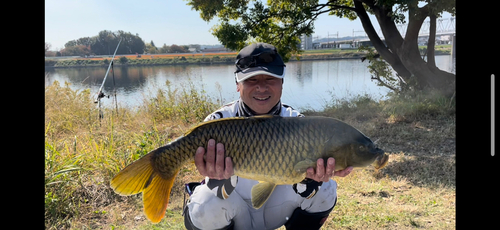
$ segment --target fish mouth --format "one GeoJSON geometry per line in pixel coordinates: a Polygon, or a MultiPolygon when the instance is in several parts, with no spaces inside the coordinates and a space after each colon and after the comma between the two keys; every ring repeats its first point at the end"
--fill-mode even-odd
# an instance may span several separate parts
{"type": "Polygon", "coordinates": [[[386,154],[384,152],[382,155],[378,156],[375,160],[372,165],[377,169],[377,170],[382,168],[386,166],[388,162],[389,158],[390,157],[386,154]]]}

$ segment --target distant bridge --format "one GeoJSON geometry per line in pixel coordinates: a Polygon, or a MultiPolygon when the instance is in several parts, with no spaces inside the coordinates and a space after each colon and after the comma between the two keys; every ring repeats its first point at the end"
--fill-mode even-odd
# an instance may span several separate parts
{"type": "MultiPolygon", "coordinates": [[[[451,44],[452,37],[456,34],[456,24],[455,17],[450,18],[445,18],[447,19],[439,18],[436,21],[436,42],[443,44],[451,44]]],[[[352,39],[340,40],[326,42],[316,43],[315,46],[317,48],[336,48],[340,47],[340,44],[350,44],[354,47],[356,47],[360,44],[366,43],[370,41],[364,30],[358,31],[353,30],[352,39]]],[[[423,23],[419,32],[419,43],[422,44],[426,42],[428,38],[430,31],[430,20],[425,20],[423,23]]],[[[397,24],[396,26],[398,30],[403,37],[405,36],[407,27],[409,25],[405,24],[397,24]]],[[[383,40],[385,40],[383,34],[379,28],[377,31],[378,36],[383,40]]]]}
{"type": "MultiPolygon", "coordinates": [[[[441,35],[446,34],[455,34],[456,32],[456,26],[455,17],[451,17],[453,18],[445,18],[447,19],[438,18],[436,21],[436,35],[439,34],[441,35]]],[[[423,23],[421,28],[419,32],[419,36],[428,36],[430,32],[430,20],[425,20],[423,23]]],[[[398,24],[396,25],[398,30],[403,37],[406,33],[407,26],[406,22],[405,24],[398,24]]],[[[378,33],[380,36],[382,34],[380,30],[379,29],[378,33]]]]}

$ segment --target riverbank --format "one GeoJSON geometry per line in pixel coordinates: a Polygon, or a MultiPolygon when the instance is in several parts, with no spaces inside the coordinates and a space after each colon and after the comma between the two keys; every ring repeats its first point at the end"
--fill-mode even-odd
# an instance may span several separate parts
{"type": "MultiPolygon", "coordinates": [[[[116,55],[114,63],[115,66],[141,66],[164,65],[178,65],[203,64],[207,65],[218,64],[233,64],[237,53],[235,52],[231,52],[229,53],[217,53],[173,54],[163,54],[139,55],[116,55]]],[[[365,52],[361,52],[356,49],[327,49],[323,50],[307,50],[300,55],[291,57],[290,61],[325,60],[350,59],[357,59],[365,56],[365,52]]],[[[75,58],[65,59],[45,59],[45,67],[52,68],[94,67],[99,66],[107,67],[112,58],[108,57],[90,57],[86,58],[80,57],[75,58]]],[[[440,46],[436,47],[436,55],[449,55],[451,51],[451,47],[447,46],[440,46]]]]}
{"type": "MultiPolygon", "coordinates": [[[[237,53],[212,53],[210,54],[181,54],[177,55],[173,54],[147,55],[141,55],[141,57],[137,57],[136,55],[119,55],[115,57],[114,66],[142,66],[165,65],[189,65],[193,64],[202,65],[225,64],[234,64],[237,53]]],[[[102,66],[107,67],[111,59],[99,57],[101,58],[78,58],[62,60],[45,60],[45,67],[63,68],[84,67],[91,67],[102,66]]],[[[347,51],[305,54],[299,56],[300,60],[332,60],[341,59],[362,58],[363,53],[356,50],[345,50],[347,51]]],[[[297,57],[293,56],[289,61],[298,61],[297,57]]]]}
{"type": "MultiPolygon", "coordinates": [[[[126,197],[115,194],[109,186],[109,181],[118,171],[150,151],[175,139],[191,127],[201,122],[206,115],[220,106],[213,99],[193,88],[175,89],[158,89],[154,95],[144,98],[144,104],[131,108],[121,106],[103,109],[104,119],[98,120],[98,111],[88,90],[75,91],[55,83],[45,88],[45,229],[80,229],[84,228],[121,229],[184,229],[182,213],[184,183],[202,180],[193,164],[185,166],[177,176],[165,218],[157,225],[150,224],[142,212],[142,194],[126,197]]],[[[390,155],[389,164],[378,172],[371,168],[356,169],[346,178],[336,178],[339,185],[337,205],[326,222],[324,229],[455,229],[455,155],[455,102],[432,93],[421,93],[404,97],[393,96],[385,101],[376,101],[367,97],[359,97],[351,101],[334,100],[321,111],[301,111],[307,116],[326,116],[338,118],[357,128],[373,140],[390,155]]]]}

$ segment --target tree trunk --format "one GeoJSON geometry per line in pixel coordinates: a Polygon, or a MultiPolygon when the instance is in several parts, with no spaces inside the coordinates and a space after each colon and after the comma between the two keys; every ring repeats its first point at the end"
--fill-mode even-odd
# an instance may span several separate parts
{"type": "MultiPolygon", "coordinates": [[[[366,11],[362,3],[358,0],[354,0],[354,3],[357,15],[362,23],[362,25],[372,44],[384,60],[386,60],[399,75],[406,81],[410,80],[411,74],[405,67],[395,52],[395,50],[388,48],[380,38],[376,32],[366,11]]],[[[387,38],[386,41],[387,44],[387,38]]]]}
{"type": "Polygon", "coordinates": [[[423,87],[428,87],[440,90],[446,95],[451,95],[455,89],[454,84],[454,75],[436,68],[433,71],[421,57],[418,48],[418,34],[423,23],[427,15],[427,8],[409,8],[409,21],[405,39],[400,49],[397,49],[398,56],[400,56],[404,65],[409,71],[413,73],[416,78],[418,83],[423,87]]]}
{"type": "Polygon", "coordinates": [[[435,62],[435,46],[436,26],[436,15],[430,15],[429,18],[430,18],[430,22],[429,35],[427,47],[427,64],[430,69],[438,70],[437,69],[435,62]]]}
{"type": "MultiPolygon", "coordinates": [[[[407,83],[411,76],[414,77],[417,83],[417,87],[421,89],[427,87],[433,88],[442,91],[444,95],[449,95],[453,94],[455,87],[454,83],[455,75],[438,69],[435,65],[434,59],[430,65],[421,58],[418,46],[418,34],[424,20],[429,14],[427,5],[419,9],[416,4],[412,7],[409,7],[409,18],[408,27],[404,39],[403,39],[390,15],[392,9],[386,9],[375,4],[374,1],[364,0],[354,0],[355,9],[357,14],[360,19],[367,34],[375,48],[380,54],[407,83]],[[374,13],[379,23],[386,42],[387,46],[383,44],[373,28],[362,2],[364,2],[374,13]]],[[[434,53],[428,55],[434,58],[434,53]]]]}

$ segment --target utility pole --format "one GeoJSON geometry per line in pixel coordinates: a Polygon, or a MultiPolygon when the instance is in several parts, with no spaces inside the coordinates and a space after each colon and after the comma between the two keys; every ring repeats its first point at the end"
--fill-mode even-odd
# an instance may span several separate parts
{"type": "MultiPolygon", "coordinates": [[[[319,36],[315,36],[311,38],[314,38],[312,39],[318,41],[319,40],[319,36]]],[[[321,48],[321,44],[319,42],[320,46],[319,44],[319,48],[321,48]]],[[[312,48],[315,49],[315,47],[312,48]]],[[[314,44],[314,43],[313,42],[313,44],[314,44]]]]}
{"type": "MultiPolygon", "coordinates": [[[[335,47],[336,45],[337,40],[338,41],[339,34],[338,30],[336,34],[337,36],[337,38],[335,42],[334,43],[335,47]]],[[[335,48],[337,48],[336,46],[335,48]]]]}
{"type": "Polygon", "coordinates": [[[364,32],[363,30],[357,31],[355,31],[353,28],[353,43],[352,41],[353,45],[354,48],[355,44],[355,32],[361,32],[365,33],[364,32]]]}
{"type": "Polygon", "coordinates": [[[330,48],[329,37],[329,30],[327,33],[328,37],[327,38],[327,47],[330,48]]]}

